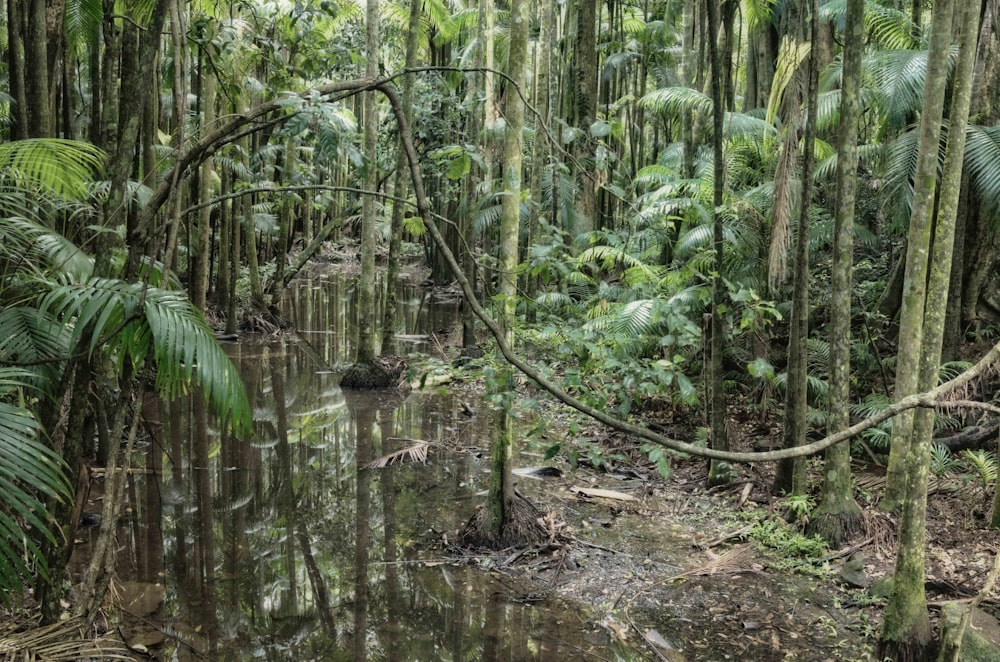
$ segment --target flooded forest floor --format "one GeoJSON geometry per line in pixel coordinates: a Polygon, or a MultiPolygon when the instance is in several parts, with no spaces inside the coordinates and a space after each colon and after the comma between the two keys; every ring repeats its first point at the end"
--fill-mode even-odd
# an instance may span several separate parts
{"type": "MultiPolygon", "coordinates": [[[[453,290],[421,286],[419,272],[411,272],[400,290],[398,337],[414,374],[411,393],[353,393],[340,389],[338,378],[354,353],[358,315],[355,275],[335,267],[311,269],[289,287],[281,312],[297,330],[274,334],[246,333],[224,346],[242,375],[254,412],[254,435],[237,439],[211,423],[198,393],[174,403],[146,401],[144,432],[118,530],[117,574],[105,610],[110,626],[137,659],[204,660],[687,660],[871,660],[895,555],[895,521],[875,508],[882,485],[882,468],[856,465],[856,493],[866,513],[867,533],[834,551],[801,534],[805,520],[787,521],[788,503],[771,497],[772,466],[739,466],[730,486],[705,489],[706,463],[674,456],[666,478],[637,441],[607,431],[554,404],[525,382],[517,391],[539,404],[520,412],[515,475],[517,489],[540,510],[553,532],[551,544],[489,553],[456,547],[457,534],[484,501],[494,427],[481,370],[453,367],[459,298],[453,290]]],[[[981,586],[1000,538],[988,526],[992,486],[956,475],[932,479],[928,524],[928,592],[934,614],[944,600],[965,600],[981,586]]],[[[731,411],[736,450],[748,450],[780,439],[780,420],[756,419],[737,408],[731,411]]],[[[677,438],[693,439],[701,417],[697,411],[645,411],[643,418],[677,438]]],[[[77,577],[87,561],[97,528],[81,528],[70,570],[77,577]]],[[[86,511],[99,514],[102,500],[100,471],[96,471],[86,511]]],[[[812,464],[813,485],[819,486],[818,464],[812,464]]]]}

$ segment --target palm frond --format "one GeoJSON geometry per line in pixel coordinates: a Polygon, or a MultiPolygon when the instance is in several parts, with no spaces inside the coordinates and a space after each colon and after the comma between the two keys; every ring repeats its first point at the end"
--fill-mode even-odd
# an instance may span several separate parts
{"type": "Polygon", "coordinates": [[[11,622],[0,631],[0,648],[8,659],[45,660],[56,662],[90,659],[115,660],[133,660],[134,656],[118,641],[108,638],[95,639],[87,634],[88,626],[82,617],[57,622],[49,625],[24,627],[20,624],[11,622]]]}
{"type": "Polygon", "coordinates": [[[82,199],[87,195],[89,183],[94,180],[102,168],[105,157],[104,153],[89,143],[61,139],[45,138],[23,140],[0,144],[0,176],[9,181],[13,181],[26,188],[36,188],[64,198],[82,199]]]}
{"type": "Polygon", "coordinates": [[[641,107],[673,117],[678,117],[685,112],[696,112],[708,114],[712,112],[712,103],[710,98],[699,91],[686,87],[669,87],[657,89],[644,95],[638,102],[641,107]]]}
{"type": "Polygon", "coordinates": [[[745,0],[742,4],[745,22],[748,30],[757,31],[761,29],[773,20],[773,12],[774,8],[777,4],[777,0],[745,0]]]}
{"type": "Polygon", "coordinates": [[[106,343],[108,350],[120,357],[119,368],[128,365],[137,370],[149,357],[153,359],[156,370],[156,386],[162,396],[172,398],[186,393],[193,384],[200,385],[216,413],[223,421],[229,414],[235,429],[245,431],[251,428],[250,408],[238,373],[216,340],[201,314],[182,293],[106,279],[94,278],[81,283],[68,283],[55,286],[43,299],[41,310],[67,322],[73,321],[73,347],[89,334],[88,351],[93,352],[101,341],[106,343]]]}
{"type": "Polygon", "coordinates": [[[967,129],[967,140],[965,154],[965,164],[977,196],[994,216],[1000,208],[1000,126],[986,127],[971,125],[967,129]]]}
{"type": "MultiPolygon", "coordinates": [[[[33,576],[29,561],[45,573],[45,557],[39,548],[25,533],[25,524],[33,527],[49,540],[55,541],[55,533],[45,509],[44,500],[49,499],[63,500],[69,497],[70,488],[63,472],[60,457],[38,438],[38,423],[28,410],[5,402],[0,402],[0,505],[0,594],[0,599],[6,603],[33,576]]],[[[23,371],[0,367],[0,375],[9,381],[23,375],[23,371]]]]}
{"type": "Polygon", "coordinates": [[[0,217],[0,255],[5,255],[11,259],[26,258],[18,260],[24,268],[33,268],[40,272],[43,263],[48,269],[54,269],[71,275],[77,278],[86,278],[91,274],[93,267],[93,259],[85,254],[81,249],[57,232],[35,221],[20,217],[0,217]]]}
{"type": "MultiPolygon", "coordinates": [[[[919,31],[908,15],[902,11],[870,0],[865,3],[865,27],[872,43],[884,49],[914,49],[920,46],[919,40],[915,37],[919,31]]],[[[838,31],[843,31],[846,12],[846,0],[831,0],[820,7],[820,16],[824,19],[832,21],[838,31]]]]}
{"type": "Polygon", "coordinates": [[[371,469],[385,468],[396,463],[413,462],[426,463],[430,442],[422,440],[407,440],[416,442],[409,446],[394,452],[386,454],[378,458],[366,465],[366,468],[371,469]]]}

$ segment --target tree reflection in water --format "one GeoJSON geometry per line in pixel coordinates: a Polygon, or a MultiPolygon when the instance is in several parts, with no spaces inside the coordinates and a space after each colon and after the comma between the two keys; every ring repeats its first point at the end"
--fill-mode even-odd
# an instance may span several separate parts
{"type": "MultiPolygon", "coordinates": [[[[160,610],[148,616],[165,634],[157,655],[180,660],[240,660],[259,657],[277,660],[575,659],[587,648],[608,659],[620,659],[622,651],[607,647],[604,635],[584,632],[578,616],[553,603],[527,605],[507,600],[509,590],[479,569],[422,562],[440,559],[438,532],[454,532],[469,518],[487,478],[485,463],[464,449],[489,447],[490,416],[458,417],[459,401],[446,393],[416,392],[404,398],[368,393],[344,396],[331,369],[350,355],[350,320],[357,316],[351,285],[335,280],[318,284],[302,283],[286,306],[288,317],[310,325],[301,336],[245,340],[228,348],[245,381],[254,411],[254,435],[245,439],[220,434],[221,424],[207,420],[201,396],[160,406],[147,451],[147,474],[136,480],[129,493],[138,528],[127,538],[131,553],[118,556],[121,579],[164,582],[166,591],[160,610]],[[366,471],[372,458],[406,446],[401,438],[440,441],[426,465],[404,464],[366,471]]],[[[401,331],[410,334],[451,327],[457,320],[455,305],[436,306],[425,291],[410,287],[399,295],[401,331]]]]}

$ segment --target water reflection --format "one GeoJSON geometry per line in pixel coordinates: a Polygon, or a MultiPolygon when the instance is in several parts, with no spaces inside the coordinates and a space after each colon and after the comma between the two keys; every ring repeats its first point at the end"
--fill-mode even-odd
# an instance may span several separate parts
{"type": "MultiPolygon", "coordinates": [[[[508,601],[506,588],[481,570],[449,565],[427,557],[427,542],[465,522],[477,502],[476,491],[485,488],[485,465],[467,453],[435,449],[427,465],[397,465],[377,470],[366,469],[372,459],[406,446],[406,439],[440,440],[457,448],[488,445],[489,416],[468,419],[458,414],[458,403],[443,393],[415,393],[407,397],[342,393],[327,367],[349,359],[356,308],[351,287],[335,280],[296,286],[285,310],[304,328],[306,341],[288,336],[261,342],[244,340],[229,349],[241,371],[254,410],[255,430],[250,438],[237,438],[209,425],[201,397],[153,406],[145,471],[136,474],[128,492],[134,516],[128,526],[130,544],[119,559],[119,575],[140,587],[166,586],[126,624],[134,643],[146,644],[162,660],[532,660],[616,658],[616,652],[605,648],[602,634],[589,643],[578,616],[551,602],[528,605],[508,601]]],[[[434,303],[418,289],[408,289],[400,297],[402,332],[417,334],[450,327],[455,320],[455,302],[434,303]]]]}

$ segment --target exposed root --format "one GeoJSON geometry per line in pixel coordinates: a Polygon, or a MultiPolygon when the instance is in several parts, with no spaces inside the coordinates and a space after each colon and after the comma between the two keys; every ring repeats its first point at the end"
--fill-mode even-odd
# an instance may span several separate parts
{"type": "Polygon", "coordinates": [[[824,539],[830,547],[834,549],[838,548],[846,542],[856,537],[867,534],[867,521],[860,508],[846,512],[833,513],[821,510],[815,513],[807,527],[807,533],[811,535],[818,535],[824,539]]]}
{"type": "Polygon", "coordinates": [[[895,641],[879,640],[876,659],[883,660],[889,659],[893,662],[930,662],[936,659],[937,655],[936,645],[933,640],[922,642],[909,640],[905,641],[895,641]]]}
{"type": "Polygon", "coordinates": [[[569,539],[565,524],[558,520],[554,513],[545,515],[524,498],[517,496],[505,502],[506,522],[499,536],[494,536],[489,532],[488,508],[479,508],[460,533],[458,540],[462,546],[481,549],[499,550],[519,546],[560,545],[569,539]]]}
{"type": "Polygon", "coordinates": [[[398,356],[383,356],[375,358],[371,363],[357,363],[348,368],[341,380],[340,384],[343,389],[365,390],[398,388],[403,388],[407,385],[404,376],[408,364],[398,356]]]}
{"type": "Polygon", "coordinates": [[[274,315],[272,311],[268,309],[263,309],[255,306],[249,308],[244,311],[239,321],[238,327],[241,331],[255,333],[274,335],[279,333],[288,326],[286,321],[281,318],[274,315]]]}

